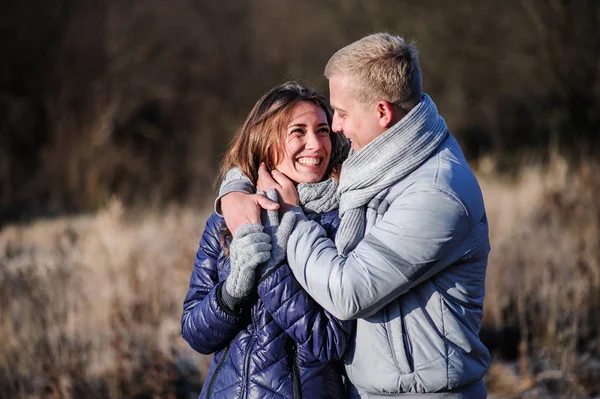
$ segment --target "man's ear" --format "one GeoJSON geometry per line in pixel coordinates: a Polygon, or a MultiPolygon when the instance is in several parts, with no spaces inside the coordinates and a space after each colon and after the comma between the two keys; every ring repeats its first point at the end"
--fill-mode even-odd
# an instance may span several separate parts
{"type": "Polygon", "coordinates": [[[376,105],[376,110],[378,117],[379,123],[382,128],[387,129],[394,125],[397,121],[397,117],[395,108],[391,103],[381,100],[376,105]]]}

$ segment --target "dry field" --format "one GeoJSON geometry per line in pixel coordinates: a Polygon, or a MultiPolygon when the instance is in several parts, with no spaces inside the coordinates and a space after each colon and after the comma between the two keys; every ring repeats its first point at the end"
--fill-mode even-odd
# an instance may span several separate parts
{"type": "MultiPolygon", "coordinates": [[[[193,398],[198,391],[209,359],[194,353],[180,337],[179,319],[198,240],[208,213],[177,206],[159,210],[127,210],[114,198],[97,213],[37,221],[26,225],[7,225],[0,232],[0,397],[13,398],[193,398]]],[[[488,375],[488,387],[493,398],[593,397],[600,395],[600,175],[594,163],[571,168],[557,156],[546,166],[527,166],[510,179],[496,175],[492,161],[481,161],[477,168],[486,201],[491,226],[492,252],[488,270],[484,337],[493,351],[495,362],[488,375]]]]}
{"type": "Polygon", "coordinates": [[[180,392],[199,390],[201,373],[208,359],[194,353],[180,337],[179,317],[199,237],[204,224],[205,215],[188,209],[172,208],[160,212],[148,211],[137,214],[126,212],[116,199],[97,214],[38,221],[30,225],[5,227],[0,233],[0,337],[0,397],[112,398],[181,397],[180,392]]]}

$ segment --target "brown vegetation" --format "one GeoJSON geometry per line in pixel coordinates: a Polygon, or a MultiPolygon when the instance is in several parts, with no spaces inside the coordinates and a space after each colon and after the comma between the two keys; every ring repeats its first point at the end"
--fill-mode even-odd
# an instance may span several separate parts
{"type": "MultiPolygon", "coordinates": [[[[584,397],[600,394],[600,206],[598,200],[600,193],[600,176],[596,172],[600,164],[593,161],[571,168],[563,158],[554,155],[547,167],[531,166],[523,168],[513,182],[493,172],[484,172],[490,165],[479,168],[479,175],[489,215],[492,248],[486,281],[485,315],[483,336],[496,356],[513,352],[513,360],[519,359],[514,369],[526,382],[521,384],[521,389],[536,387],[540,384],[563,397],[584,397]]],[[[489,375],[492,380],[501,373],[496,372],[489,375]]]]}
{"type": "Polygon", "coordinates": [[[253,1],[171,0],[168,6],[157,0],[137,2],[57,0],[50,3],[39,0],[9,0],[0,16],[0,162],[0,222],[97,209],[115,192],[126,203],[159,204],[190,201],[195,207],[209,196],[223,148],[254,102],[268,88],[287,79],[301,79],[325,89],[327,84],[322,74],[327,58],[337,49],[369,32],[387,30],[416,40],[421,56],[425,91],[430,94],[471,158],[490,153],[502,154],[500,167],[511,167],[514,153],[535,149],[545,153],[550,142],[564,154],[595,154],[600,120],[600,77],[597,59],[600,52],[600,3],[588,0],[569,1],[512,0],[498,4],[473,0],[443,6],[432,0],[416,2],[367,2],[356,0],[259,0],[253,1]]]}
{"type": "Polygon", "coordinates": [[[368,2],[356,0],[273,0],[237,1],[196,0],[146,1],[9,0],[0,13],[0,354],[0,397],[181,397],[198,390],[207,359],[191,351],[179,337],[179,317],[196,246],[214,194],[213,184],[224,147],[255,101],[265,90],[287,79],[300,79],[326,89],[322,70],[329,56],[338,48],[366,34],[384,30],[416,39],[421,55],[425,91],[430,94],[476,168],[487,201],[493,247],[488,271],[484,338],[497,361],[487,377],[490,389],[499,397],[580,397],[600,395],[600,181],[596,156],[600,126],[600,3],[590,0],[507,0],[499,4],[470,0],[445,5],[433,0],[414,2],[368,2]]]}
{"type": "Polygon", "coordinates": [[[0,231],[0,334],[0,397],[117,398],[175,397],[195,389],[199,392],[202,374],[207,366],[206,358],[192,351],[180,337],[179,319],[198,240],[204,224],[204,216],[188,209],[170,208],[161,213],[149,211],[133,215],[116,200],[111,200],[107,207],[96,214],[50,220],[41,220],[26,226],[8,226],[0,231]]]}
{"type": "MultiPolygon", "coordinates": [[[[180,337],[179,318],[197,244],[207,213],[179,207],[128,211],[114,198],[99,213],[4,227],[0,232],[0,337],[0,391],[11,397],[179,397],[198,388],[209,359],[190,350],[180,337]]],[[[598,165],[590,163],[571,170],[563,159],[555,156],[548,167],[530,166],[510,180],[489,171],[483,163],[478,170],[488,209],[493,247],[488,270],[484,335],[497,361],[488,375],[489,390],[499,398],[542,398],[552,394],[561,397],[591,397],[600,393],[600,308],[600,207],[596,199],[600,193],[600,180],[594,172],[598,165]]]]}

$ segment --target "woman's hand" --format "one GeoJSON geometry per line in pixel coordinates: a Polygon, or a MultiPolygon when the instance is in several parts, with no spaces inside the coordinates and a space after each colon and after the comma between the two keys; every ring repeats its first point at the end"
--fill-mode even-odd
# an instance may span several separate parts
{"type": "Polygon", "coordinates": [[[262,163],[259,168],[257,185],[257,189],[266,192],[273,187],[277,191],[279,198],[279,202],[281,206],[280,211],[283,213],[287,212],[291,207],[299,205],[299,197],[296,188],[291,180],[287,178],[284,174],[275,170],[269,173],[264,163],[262,163]]]}
{"type": "MultiPolygon", "coordinates": [[[[292,212],[286,212],[281,219],[277,210],[263,210],[261,213],[261,219],[264,230],[271,238],[271,244],[272,246],[270,259],[259,267],[259,275],[263,276],[275,267],[280,265],[286,256],[287,242],[295,224],[295,214],[292,212]]],[[[272,188],[264,194],[268,199],[275,202],[279,200],[276,190],[272,188]]]]}
{"type": "Polygon", "coordinates": [[[268,261],[271,256],[272,245],[271,244],[271,234],[265,233],[262,224],[245,224],[237,229],[230,246],[231,271],[225,281],[224,289],[221,293],[223,301],[232,310],[238,310],[239,307],[251,293],[254,288],[256,277],[256,268],[261,264],[268,261]]]}

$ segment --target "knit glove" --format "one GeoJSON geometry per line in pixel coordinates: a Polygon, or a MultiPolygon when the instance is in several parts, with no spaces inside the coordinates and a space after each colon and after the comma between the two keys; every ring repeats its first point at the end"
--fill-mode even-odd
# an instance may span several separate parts
{"type": "MultiPolygon", "coordinates": [[[[259,271],[259,275],[263,275],[281,263],[286,257],[287,243],[295,224],[295,214],[290,211],[286,212],[280,220],[278,210],[263,210],[261,212],[261,219],[265,233],[270,236],[272,246],[270,259],[266,263],[261,265],[259,271]]],[[[265,195],[270,200],[274,202],[278,202],[278,196],[275,189],[269,189],[265,195]]]]}
{"type": "Polygon", "coordinates": [[[232,241],[230,247],[230,257],[231,271],[225,282],[221,295],[224,302],[231,309],[236,310],[252,292],[256,279],[256,269],[259,264],[266,262],[270,258],[272,248],[270,235],[262,231],[264,226],[257,224],[245,224],[238,228],[232,241]]]}

